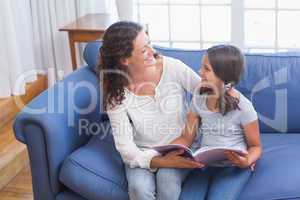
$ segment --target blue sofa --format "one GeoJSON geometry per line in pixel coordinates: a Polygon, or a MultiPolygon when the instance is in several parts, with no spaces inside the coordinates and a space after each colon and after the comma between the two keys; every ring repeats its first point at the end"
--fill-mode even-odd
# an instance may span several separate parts
{"type": "MultiPolygon", "coordinates": [[[[86,45],[84,55],[87,65],[80,68],[30,102],[28,106],[18,115],[14,123],[15,136],[20,141],[26,144],[28,149],[32,174],[34,196],[35,200],[124,200],[128,199],[127,186],[124,170],[124,164],[114,146],[114,142],[110,130],[110,125],[106,114],[102,112],[101,101],[101,91],[95,69],[98,58],[98,49],[102,42],[93,42],[86,45]]],[[[263,146],[263,155],[257,164],[255,172],[240,196],[240,200],[257,200],[300,199],[300,57],[299,53],[279,53],[275,54],[246,54],[247,69],[243,79],[237,88],[252,101],[259,115],[261,135],[263,146]]],[[[161,54],[178,58],[195,70],[198,70],[204,50],[195,51],[156,47],[161,54]]],[[[197,200],[197,186],[199,171],[195,170],[188,177],[184,184],[181,199],[197,200]]]]}

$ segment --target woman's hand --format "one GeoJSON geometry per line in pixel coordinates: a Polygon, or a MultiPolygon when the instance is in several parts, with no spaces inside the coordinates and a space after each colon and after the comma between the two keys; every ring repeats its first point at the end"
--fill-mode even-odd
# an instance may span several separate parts
{"type": "Polygon", "coordinates": [[[225,151],[225,154],[230,161],[231,161],[233,165],[238,167],[243,168],[251,167],[252,171],[254,169],[254,165],[256,164],[252,164],[249,159],[249,154],[245,154],[245,156],[242,156],[233,151],[225,151]]]}
{"type": "Polygon", "coordinates": [[[185,157],[184,157],[180,155],[184,153],[184,150],[177,150],[179,151],[174,151],[167,154],[163,156],[155,157],[157,158],[152,159],[151,164],[151,166],[156,167],[175,168],[202,168],[205,166],[202,164],[185,157]]]}

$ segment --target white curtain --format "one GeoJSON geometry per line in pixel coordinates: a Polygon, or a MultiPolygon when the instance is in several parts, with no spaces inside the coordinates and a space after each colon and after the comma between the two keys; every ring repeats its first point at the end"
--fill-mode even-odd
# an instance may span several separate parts
{"type": "MultiPolygon", "coordinates": [[[[31,69],[35,69],[34,57],[33,48],[32,44],[33,38],[31,19],[30,13],[26,10],[30,10],[30,6],[26,0],[0,0],[0,28],[1,26],[0,35],[0,82],[1,86],[0,91],[0,97],[6,97],[12,94],[16,95],[24,93],[25,89],[25,85],[24,83],[18,86],[16,84],[17,79],[23,72],[31,69]]],[[[31,80],[27,77],[27,81],[35,80],[36,78],[35,73],[32,73],[31,80]]]]}
{"type": "Polygon", "coordinates": [[[135,3],[138,0],[116,0],[117,7],[118,11],[118,15],[120,20],[125,20],[136,21],[137,17],[136,15],[135,3]]]}
{"type": "Polygon", "coordinates": [[[61,76],[72,72],[70,52],[68,40],[66,32],[59,32],[58,29],[79,17],[89,13],[111,13],[116,20],[118,15],[115,0],[0,0],[0,94],[0,98],[7,97],[13,95],[20,95],[25,93],[25,83],[36,80],[36,73],[47,73],[50,86],[57,78],[57,73],[61,76]]]}

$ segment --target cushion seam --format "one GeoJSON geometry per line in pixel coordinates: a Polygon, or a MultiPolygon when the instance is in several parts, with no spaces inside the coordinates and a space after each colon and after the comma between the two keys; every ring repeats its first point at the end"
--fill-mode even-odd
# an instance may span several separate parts
{"type": "Polygon", "coordinates": [[[94,175],[98,177],[100,177],[106,180],[107,181],[108,181],[119,187],[121,190],[125,191],[122,187],[121,185],[114,181],[109,178],[103,176],[103,175],[95,173],[94,171],[84,166],[72,158],[69,158],[71,162],[72,163],[88,171],[94,175]]]}

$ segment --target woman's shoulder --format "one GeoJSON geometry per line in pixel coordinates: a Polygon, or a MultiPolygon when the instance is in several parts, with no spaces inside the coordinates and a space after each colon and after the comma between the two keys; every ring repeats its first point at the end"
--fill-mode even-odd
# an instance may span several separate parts
{"type": "Polygon", "coordinates": [[[164,68],[170,74],[172,74],[177,77],[179,75],[186,71],[188,68],[186,64],[185,64],[180,60],[179,59],[167,56],[163,56],[162,60],[164,68]]]}
{"type": "Polygon", "coordinates": [[[180,60],[176,58],[167,56],[161,56],[161,59],[165,62],[163,63],[170,64],[178,64],[176,65],[180,64],[184,63],[180,60]]]}

